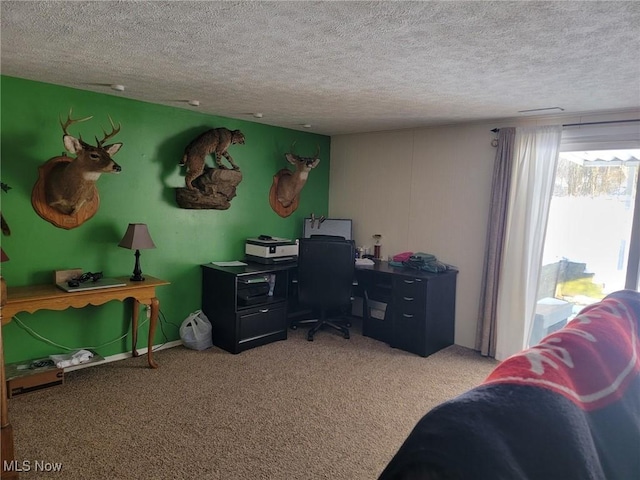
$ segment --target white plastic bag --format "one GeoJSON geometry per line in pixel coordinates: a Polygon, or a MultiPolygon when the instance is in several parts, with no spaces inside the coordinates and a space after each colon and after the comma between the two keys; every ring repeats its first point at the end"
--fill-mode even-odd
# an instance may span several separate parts
{"type": "Polygon", "coordinates": [[[206,316],[200,309],[195,312],[190,314],[181,324],[179,331],[181,339],[185,347],[196,350],[203,350],[212,347],[212,325],[206,316]]]}
{"type": "Polygon", "coordinates": [[[82,349],[69,354],[51,355],[48,357],[55,363],[57,368],[65,368],[83,363],[89,362],[94,355],[91,351],[82,349]]]}

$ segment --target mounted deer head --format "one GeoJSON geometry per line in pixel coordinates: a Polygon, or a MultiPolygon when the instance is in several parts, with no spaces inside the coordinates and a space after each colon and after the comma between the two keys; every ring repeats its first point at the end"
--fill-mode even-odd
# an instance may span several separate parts
{"type": "Polygon", "coordinates": [[[47,162],[55,163],[47,172],[44,182],[44,189],[46,201],[48,205],[64,215],[74,215],[88,202],[92,202],[97,194],[95,183],[102,173],[120,173],[121,167],[110,158],[122,148],[122,143],[103,145],[106,141],[116,135],[120,130],[120,124],[117,128],[109,115],[109,119],[112,129],[111,133],[104,132],[104,138],[100,141],[96,136],[96,146],[89,145],[80,138],[78,139],[69,134],[67,129],[70,125],[88,120],[92,117],[75,120],[71,119],[71,110],[65,123],[60,120],[63,133],[63,144],[70,153],[75,154],[76,158],[70,158],[65,156],[53,158],[47,162]]]}
{"type": "Polygon", "coordinates": [[[294,153],[286,153],[285,156],[288,162],[295,166],[295,170],[291,175],[281,176],[279,180],[276,195],[278,202],[285,207],[289,207],[297,198],[307,180],[310,170],[316,167],[320,163],[319,155],[320,151],[318,146],[314,157],[303,157],[299,156],[294,153]]]}

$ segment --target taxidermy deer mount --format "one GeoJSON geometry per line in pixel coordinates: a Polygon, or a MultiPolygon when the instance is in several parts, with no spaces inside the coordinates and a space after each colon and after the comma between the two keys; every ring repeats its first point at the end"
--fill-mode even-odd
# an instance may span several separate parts
{"type": "MultiPolygon", "coordinates": [[[[306,182],[310,171],[318,165],[320,161],[319,156],[320,150],[318,145],[314,157],[303,157],[293,153],[285,153],[285,159],[295,167],[295,172],[286,168],[279,171],[274,177],[269,197],[271,207],[276,213],[282,217],[286,217],[292,214],[298,208],[300,193],[306,182]]],[[[295,142],[291,149],[294,150],[295,142]]]]}
{"type": "Polygon", "coordinates": [[[121,167],[111,158],[122,148],[122,143],[104,145],[107,140],[115,136],[120,130],[120,124],[117,128],[109,115],[112,132],[106,133],[103,129],[104,137],[101,141],[96,136],[96,146],[91,145],[69,134],[67,128],[73,124],[90,120],[92,116],[76,120],[71,119],[71,109],[66,122],[60,121],[63,132],[63,143],[67,151],[76,155],[75,159],[64,154],[49,160],[39,169],[39,177],[32,194],[32,204],[39,215],[59,227],[69,229],[79,226],[95,214],[99,205],[99,199],[96,182],[102,173],[120,173],[121,167]]]}

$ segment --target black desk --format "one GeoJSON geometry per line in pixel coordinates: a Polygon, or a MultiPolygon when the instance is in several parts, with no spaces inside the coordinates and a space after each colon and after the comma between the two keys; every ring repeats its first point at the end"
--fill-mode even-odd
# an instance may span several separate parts
{"type": "Polygon", "coordinates": [[[442,273],[431,273],[413,269],[391,266],[386,262],[377,262],[372,266],[358,266],[356,272],[360,292],[363,299],[363,335],[388,343],[392,347],[411,352],[425,357],[454,343],[456,283],[458,272],[455,268],[442,273]],[[387,304],[383,319],[371,317],[368,303],[373,300],[387,304]]]}
{"type": "MultiPolygon", "coordinates": [[[[455,269],[436,274],[412,269],[393,267],[386,262],[376,262],[374,266],[356,266],[357,295],[363,297],[363,334],[386,343],[395,348],[426,356],[454,343],[456,278],[458,273],[455,269]],[[383,320],[370,315],[369,306],[371,299],[388,305],[383,320]]],[[[297,307],[295,281],[296,263],[269,265],[248,262],[248,266],[222,267],[211,264],[202,265],[202,309],[213,324],[213,344],[233,353],[239,353],[244,350],[275,341],[286,339],[290,318],[301,313],[297,307]],[[262,275],[273,275],[275,280],[273,295],[260,304],[242,305],[237,301],[238,289],[244,278],[262,275]]]]}

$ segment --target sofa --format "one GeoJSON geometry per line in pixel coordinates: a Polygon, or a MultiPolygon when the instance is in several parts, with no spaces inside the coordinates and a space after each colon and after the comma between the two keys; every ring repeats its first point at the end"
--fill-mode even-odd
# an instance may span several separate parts
{"type": "Polygon", "coordinates": [[[624,290],[609,295],[599,302],[586,307],[565,326],[542,339],[539,343],[501,362],[482,384],[428,412],[417,424],[380,475],[380,480],[484,480],[621,480],[640,479],[640,362],[639,358],[640,292],[624,290]]]}

